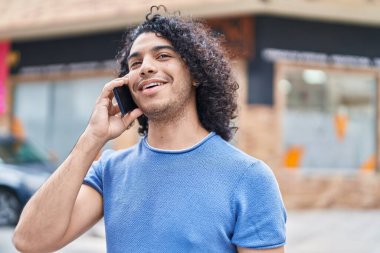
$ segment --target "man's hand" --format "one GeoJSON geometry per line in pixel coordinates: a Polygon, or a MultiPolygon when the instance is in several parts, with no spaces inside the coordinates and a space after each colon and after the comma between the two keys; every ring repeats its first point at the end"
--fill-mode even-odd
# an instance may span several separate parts
{"type": "Polygon", "coordinates": [[[128,85],[129,80],[127,76],[115,79],[106,84],[97,100],[91,117],[88,125],[84,133],[89,135],[104,143],[111,139],[115,138],[122,134],[132,123],[135,119],[142,115],[142,111],[138,108],[129,113],[123,117],[121,115],[120,110],[117,104],[113,104],[112,100],[114,96],[113,91],[114,87],[119,87],[124,85],[128,85]]]}

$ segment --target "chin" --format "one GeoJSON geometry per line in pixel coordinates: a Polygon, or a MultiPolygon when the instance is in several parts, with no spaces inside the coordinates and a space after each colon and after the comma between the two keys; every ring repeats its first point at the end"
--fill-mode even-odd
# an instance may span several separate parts
{"type": "Polygon", "coordinates": [[[140,107],[143,112],[148,119],[152,119],[158,117],[162,117],[168,112],[170,107],[165,105],[152,105],[150,106],[144,106],[140,107]]]}

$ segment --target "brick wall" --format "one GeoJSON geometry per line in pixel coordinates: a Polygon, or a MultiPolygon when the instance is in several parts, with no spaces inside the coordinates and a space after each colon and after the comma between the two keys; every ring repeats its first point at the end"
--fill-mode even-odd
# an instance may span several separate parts
{"type": "Polygon", "coordinates": [[[301,173],[301,171],[285,169],[282,165],[281,134],[281,123],[279,119],[279,114],[274,107],[262,106],[243,106],[240,114],[239,121],[238,146],[243,150],[249,154],[265,161],[273,170],[279,183],[283,198],[288,209],[323,208],[357,208],[361,209],[380,208],[380,173],[372,172],[358,171],[357,173],[349,175],[336,175],[332,174],[318,175],[309,175],[301,173]]]}

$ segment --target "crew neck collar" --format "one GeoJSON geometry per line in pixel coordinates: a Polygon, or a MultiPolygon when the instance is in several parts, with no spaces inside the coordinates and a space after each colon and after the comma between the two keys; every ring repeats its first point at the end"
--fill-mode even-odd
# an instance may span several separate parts
{"type": "Polygon", "coordinates": [[[188,148],[176,150],[171,150],[161,149],[150,146],[147,140],[147,136],[146,135],[143,139],[143,143],[145,147],[152,151],[159,153],[165,153],[176,154],[189,152],[197,148],[207,141],[209,139],[215,135],[216,135],[215,132],[210,132],[209,134],[197,143],[192,146],[188,148]]]}

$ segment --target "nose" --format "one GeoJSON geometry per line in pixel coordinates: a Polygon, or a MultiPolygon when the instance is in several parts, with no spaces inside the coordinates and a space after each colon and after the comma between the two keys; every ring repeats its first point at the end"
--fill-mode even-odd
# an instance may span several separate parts
{"type": "Polygon", "coordinates": [[[141,64],[139,76],[144,77],[148,76],[157,72],[157,69],[153,59],[149,57],[145,57],[147,58],[144,58],[142,63],[141,64]]]}

